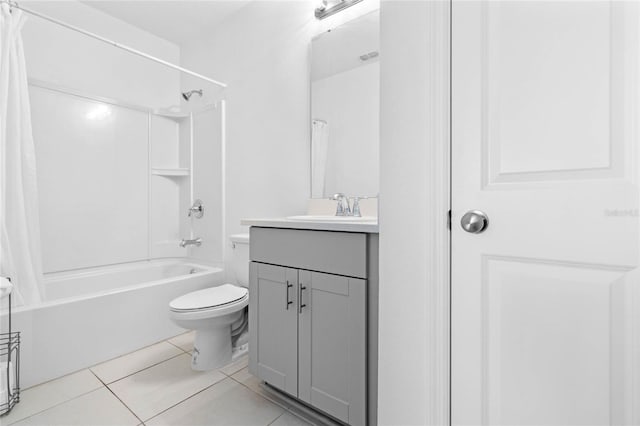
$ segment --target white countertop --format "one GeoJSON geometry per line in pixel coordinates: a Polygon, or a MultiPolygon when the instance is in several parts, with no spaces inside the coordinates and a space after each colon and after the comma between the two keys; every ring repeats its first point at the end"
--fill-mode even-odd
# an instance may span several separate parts
{"type": "Polygon", "coordinates": [[[367,221],[338,221],[334,220],[328,221],[310,221],[296,220],[285,218],[250,218],[241,220],[241,225],[248,226],[264,227],[311,230],[338,231],[345,232],[372,233],[379,233],[379,227],[377,222],[367,221]]]}

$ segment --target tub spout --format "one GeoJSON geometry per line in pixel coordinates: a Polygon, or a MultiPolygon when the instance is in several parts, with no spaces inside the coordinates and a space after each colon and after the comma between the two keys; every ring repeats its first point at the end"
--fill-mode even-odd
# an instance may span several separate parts
{"type": "Polygon", "coordinates": [[[201,246],[202,242],[202,239],[198,237],[199,238],[193,239],[182,239],[180,243],[180,247],[184,248],[189,245],[201,246]]]}

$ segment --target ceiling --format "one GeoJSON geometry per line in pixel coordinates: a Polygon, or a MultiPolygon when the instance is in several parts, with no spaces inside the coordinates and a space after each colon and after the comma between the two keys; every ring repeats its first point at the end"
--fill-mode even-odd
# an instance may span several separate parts
{"type": "Polygon", "coordinates": [[[85,0],[83,3],[164,39],[179,44],[198,38],[210,33],[226,19],[250,2],[247,0],[215,0],[197,1],[185,0],[175,1],[167,0],[161,1],[151,0],[129,0],[125,1],[115,0],[85,0]]]}

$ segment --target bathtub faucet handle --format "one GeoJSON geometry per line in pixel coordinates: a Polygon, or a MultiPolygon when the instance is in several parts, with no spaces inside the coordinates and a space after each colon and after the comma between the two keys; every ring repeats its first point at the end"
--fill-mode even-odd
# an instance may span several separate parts
{"type": "Polygon", "coordinates": [[[203,204],[201,200],[197,199],[189,209],[188,216],[190,217],[194,217],[198,219],[202,218],[204,214],[204,208],[203,204]]]}
{"type": "Polygon", "coordinates": [[[202,242],[202,239],[198,237],[199,238],[193,239],[182,239],[180,243],[180,247],[184,248],[189,245],[201,246],[202,242]]]}

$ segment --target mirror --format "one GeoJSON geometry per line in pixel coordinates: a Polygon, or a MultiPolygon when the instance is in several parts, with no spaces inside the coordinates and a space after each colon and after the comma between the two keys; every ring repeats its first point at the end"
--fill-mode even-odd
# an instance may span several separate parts
{"type": "Polygon", "coordinates": [[[348,22],[320,35],[312,40],[311,55],[311,198],[327,198],[339,192],[352,196],[377,196],[379,189],[379,79],[380,67],[379,44],[379,11],[374,11],[348,22]]]}

